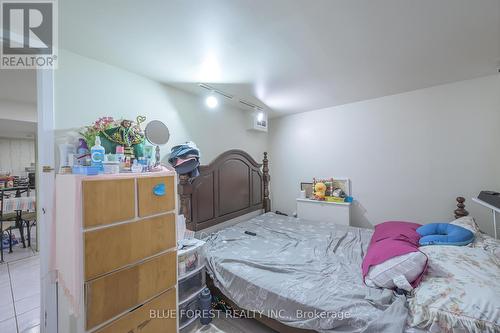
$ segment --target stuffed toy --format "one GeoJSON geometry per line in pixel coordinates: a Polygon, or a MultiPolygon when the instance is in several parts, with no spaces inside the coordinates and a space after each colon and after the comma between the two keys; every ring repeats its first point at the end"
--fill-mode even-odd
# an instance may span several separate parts
{"type": "Polygon", "coordinates": [[[316,200],[325,200],[326,186],[324,183],[320,182],[319,182],[314,185],[314,196],[316,200]]]}

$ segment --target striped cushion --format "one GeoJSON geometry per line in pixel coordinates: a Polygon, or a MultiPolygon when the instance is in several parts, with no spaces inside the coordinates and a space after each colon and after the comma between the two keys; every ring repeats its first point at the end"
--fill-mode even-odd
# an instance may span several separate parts
{"type": "Polygon", "coordinates": [[[419,251],[417,251],[392,258],[380,264],[371,267],[365,279],[366,284],[371,287],[378,287],[392,289],[396,287],[393,280],[399,276],[404,276],[408,282],[412,282],[419,277],[424,269],[427,261],[426,255],[419,251]]]}

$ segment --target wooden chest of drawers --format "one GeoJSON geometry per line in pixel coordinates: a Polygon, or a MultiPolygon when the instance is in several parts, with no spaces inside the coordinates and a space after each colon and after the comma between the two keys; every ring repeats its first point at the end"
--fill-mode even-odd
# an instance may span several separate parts
{"type": "Polygon", "coordinates": [[[59,326],[64,332],[115,332],[119,333],[136,332],[177,333],[177,322],[175,315],[177,308],[177,269],[175,220],[176,210],[175,172],[165,171],[160,173],[85,177],[72,175],[58,175],[56,181],[56,264],[60,289],[59,326]],[[150,310],[173,315],[151,318],[150,310]]]}

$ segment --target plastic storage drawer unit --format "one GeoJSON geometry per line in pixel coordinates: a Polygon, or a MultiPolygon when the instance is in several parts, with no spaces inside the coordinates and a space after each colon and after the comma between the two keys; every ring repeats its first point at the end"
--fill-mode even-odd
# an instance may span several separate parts
{"type": "Polygon", "coordinates": [[[196,333],[203,325],[202,326],[198,317],[191,319],[182,326],[180,326],[179,332],[182,333],[196,333]]]}
{"type": "Polygon", "coordinates": [[[205,286],[206,281],[205,268],[206,267],[202,266],[197,269],[181,279],[178,284],[179,294],[178,299],[179,297],[179,304],[191,298],[194,294],[198,295],[205,286]]]}
{"type": "Polygon", "coordinates": [[[201,240],[192,239],[193,243],[189,245],[191,246],[186,246],[178,251],[178,269],[179,279],[183,279],[183,277],[198,269],[204,265],[204,258],[202,253],[202,249],[205,242],[201,240]]]}
{"type": "Polygon", "coordinates": [[[188,326],[192,321],[197,319],[200,311],[199,297],[199,293],[194,295],[190,298],[179,305],[179,328],[182,329],[186,326],[188,326]]]}

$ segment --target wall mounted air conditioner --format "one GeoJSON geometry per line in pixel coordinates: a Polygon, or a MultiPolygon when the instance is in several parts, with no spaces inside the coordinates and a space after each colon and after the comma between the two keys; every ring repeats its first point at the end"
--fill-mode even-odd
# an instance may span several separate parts
{"type": "Polygon", "coordinates": [[[251,130],[266,132],[268,131],[268,120],[267,113],[263,111],[257,111],[252,113],[251,130]]]}
{"type": "Polygon", "coordinates": [[[250,125],[249,130],[253,130],[257,131],[266,132],[268,131],[268,117],[267,113],[263,108],[252,103],[244,100],[239,100],[240,103],[244,105],[253,109],[254,110],[250,113],[250,125]]]}

